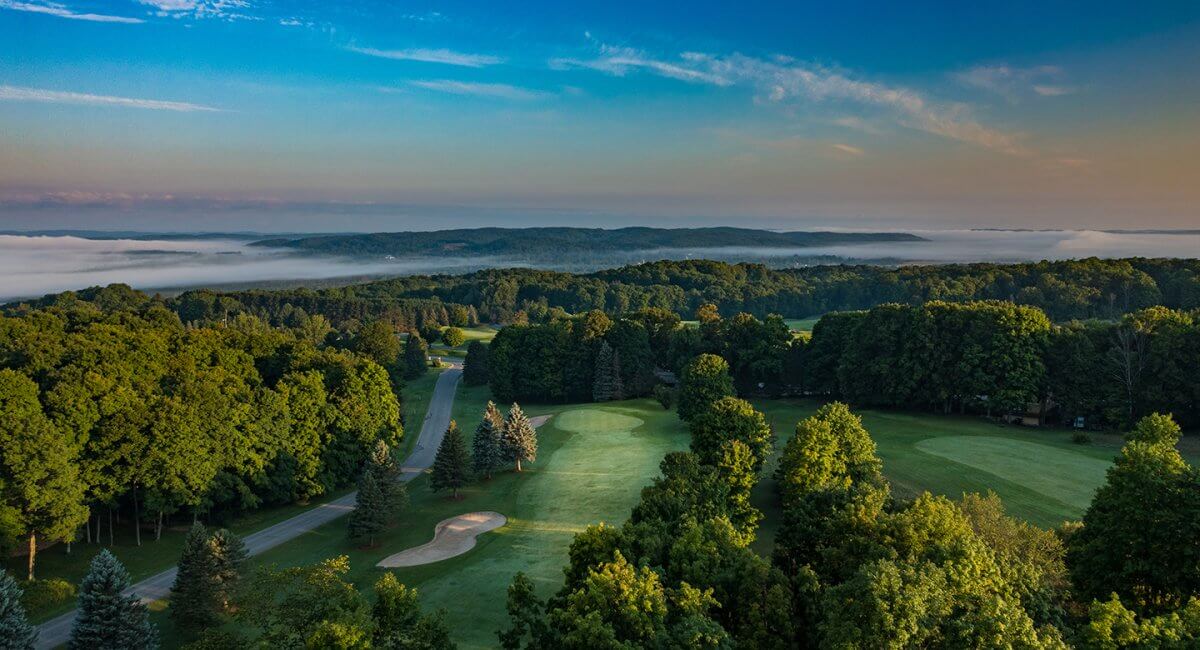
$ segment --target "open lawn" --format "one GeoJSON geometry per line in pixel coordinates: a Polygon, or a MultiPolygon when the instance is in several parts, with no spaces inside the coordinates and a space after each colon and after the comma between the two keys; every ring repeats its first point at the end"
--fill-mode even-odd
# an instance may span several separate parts
{"type": "MultiPolygon", "coordinates": [[[[1060,429],[1006,426],[975,417],[939,415],[856,409],[874,440],[895,497],[912,498],[926,490],[958,499],[963,493],[994,491],[1002,498],[1009,513],[1044,527],[1054,527],[1066,520],[1079,520],[1089,504],[1094,490],[1103,483],[1108,466],[1119,451],[1123,439],[1115,434],[1094,434],[1092,444],[1081,445],[1071,442],[1071,432],[1060,429]]],[[[812,414],[820,404],[812,400],[758,400],[755,406],[764,412],[777,433],[777,450],[781,450],[800,420],[812,414]]],[[[755,545],[760,551],[769,551],[780,516],[772,474],[778,455],[771,459],[755,494],[755,503],[767,516],[755,545]]],[[[1195,450],[1185,447],[1183,452],[1195,462],[1195,450]]]]}
{"type": "MultiPolygon", "coordinates": [[[[429,565],[395,569],[402,582],[419,590],[423,604],[430,609],[445,608],[454,638],[464,648],[496,646],[495,630],[508,623],[504,606],[507,587],[515,573],[522,570],[535,581],[543,598],[559,589],[572,535],[591,524],[604,521],[619,525],[627,518],[642,489],[658,474],[658,464],[666,452],[686,448],[689,436],[677,417],[649,399],[597,405],[526,406],[528,415],[556,414],[539,429],[539,458],[520,475],[508,470],[466,488],[460,501],[430,491],[427,476],[409,483],[410,507],[376,549],[357,549],[346,540],[344,519],[337,521],[251,560],[255,564],[299,565],[343,554],[350,556],[352,581],[366,589],[382,574],[375,564],[391,554],[429,541],[439,520],[474,511],[496,511],[508,517],[507,526],[480,536],[476,547],[466,554],[429,565]]],[[[454,408],[455,417],[469,438],[489,394],[485,387],[461,387],[454,408]]],[[[170,645],[179,642],[164,613],[154,615],[170,645]]]]}
{"type": "Polygon", "coordinates": [[[429,347],[431,354],[458,357],[465,357],[467,346],[473,341],[477,341],[490,342],[495,336],[498,330],[497,328],[490,325],[479,325],[479,326],[468,328],[461,328],[465,336],[465,342],[460,346],[454,347],[450,347],[441,342],[432,343],[429,347]]]}

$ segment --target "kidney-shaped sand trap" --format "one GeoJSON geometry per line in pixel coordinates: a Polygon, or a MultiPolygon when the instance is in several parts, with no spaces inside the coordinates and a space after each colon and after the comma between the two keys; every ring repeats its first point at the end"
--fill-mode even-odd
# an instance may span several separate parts
{"type": "Polygon", "coordinates": [[[436,562],[463,554],[475,547],[477,536],[505,525],[507,520],[505,516],[499,513],[490,511],[468,513],[443,520],[436,525],[433,540],[425,544],[396,553],[380,561],[376,566],[388,568],[416,566],[436,562]]]}

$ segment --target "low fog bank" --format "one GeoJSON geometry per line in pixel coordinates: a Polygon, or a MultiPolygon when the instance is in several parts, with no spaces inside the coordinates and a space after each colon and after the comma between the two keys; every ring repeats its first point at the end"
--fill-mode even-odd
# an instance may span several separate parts
{"type": "Polygon", "coordinates": [[[91,239],[75,236],[0,235],[0,302],[119,282],[147,290],[266,285],[287,281],[351,279],[411,274],[460,273],[484,268],[526,266],[582,271],[661,259],[707,258],[733,262],[752,261],[779,267],[846,262],[878,264],[965,262],[1010,262],[1105,257],[1200,257],[1200,233],[1152,233],[1085,231],[1052,231],[908,230],[928,241],[855,244],[792,249],[736,248],[652,250],[555,259],[550,250],[544,258],[425,257],[396,259],[377,257],[350,258],[307,255],[293,251],[248,246],[244,239],[91,239]]]}
{"type": "Polygon", "coordinates": [[[124,239],[96,240],[70,236],[26,236],[0,235],[0,301],[10,301],[111,283],[123,283],[146,290],[242,285],[290,280],[321,280],[345,277],[388,276],[422,273],[457,273],[495,266],[498,260],[474,258],[372,259],[359,260],[304,255],[289,251],[248,247],[245,240],[136,240],[124,239]]]}

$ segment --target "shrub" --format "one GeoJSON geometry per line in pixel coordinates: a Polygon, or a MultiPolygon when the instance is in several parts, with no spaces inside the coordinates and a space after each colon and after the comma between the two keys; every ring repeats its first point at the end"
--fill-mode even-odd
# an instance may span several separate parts
{"type": "Polygon", "coordinates": [[[1090,436],[1087,432],[1081,430],[1079,431],[1075,431],[1072,436],[1072,442],[1082,445],[1086,444],[1090,444],[1092,440],[1090,436]]]}
{"type": "Polygon", "coordinates": [[[75,598],[77,594],[77,587],[73,584],[60,578],[50,578],[23,582],[21,586],[23,592],[22,603],[26,611],[31,613],[45,611],[67,602],[75,598]]]}
{"type": "Polygon", "coordinates": [[[663,384],[657,384],[653,390],[653,397],[661,404],[664,409],[669,410],[674,402],[674,390],[663,384]]]}

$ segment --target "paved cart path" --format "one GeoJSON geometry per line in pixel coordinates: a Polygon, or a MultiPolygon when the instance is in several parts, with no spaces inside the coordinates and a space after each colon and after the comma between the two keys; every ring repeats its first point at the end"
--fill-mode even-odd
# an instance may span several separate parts
{"type": "MultiPolygon", "coordinates": [[[[438,377],[414,450],[402,465],[402,481],[411,481],[432,465],[436,452],[451,418],[452,407],[457,387],[462,376],[462,363],[452,359],[443,359],[451,366],[438,377]]],[[[257,555],[315,529],[349,512],[355,505],[356,493],[350,493],[256,532],[243,538],[249,555],[257,555]]],[[[67,643],[77,613],[73,610],[39,625],[38,649],[54,648],[67,643]]],[[[132,585],[127,592],[138,596],[147,603],[167,598],[178,568],[174,567],[132,585]]]]}

